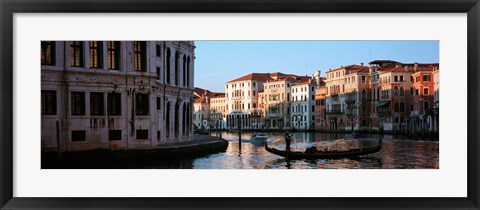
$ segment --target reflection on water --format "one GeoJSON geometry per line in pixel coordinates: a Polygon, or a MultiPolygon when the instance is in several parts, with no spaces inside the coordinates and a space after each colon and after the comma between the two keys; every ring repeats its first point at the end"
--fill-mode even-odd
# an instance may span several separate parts
{"type": "MultiPolygon", "coordinates": [[[[292,160],[288,161],[284,158],[265,151],[263,142],[250,141],[250,137],[255,133],[242,133],[242,137],[241,150],[239,147],[238,134],[233,133],[223,132],[222,137],[230,142],[226,152],[210,155],[190,160],[185,160],[175,163],[157,166],[156,168],[185,168],[191,164],[191,168],[200,169],[285,169],[289,168],[296,169],[336,169],[340,168],[353,169],[390,169],[439,168],[439,143],[428,141],[413,141],[404,139],[401,137],[389,135],[370,135],[366,137],[383,138],[382,150],[377,153],[351,159],[292,160]]],[[[340,138],[351,137],[351,134],[326,133],[316,133],[298,132],[293,134],[293,140],[291,145],[292,151],[304,151],[306,148],[315,144],[332,142],[340,138]]],[[[285,146],[283,137],[283,133],[268,133],[269,138],[267,141],[269,146],[284,150],[285,146]]]]}

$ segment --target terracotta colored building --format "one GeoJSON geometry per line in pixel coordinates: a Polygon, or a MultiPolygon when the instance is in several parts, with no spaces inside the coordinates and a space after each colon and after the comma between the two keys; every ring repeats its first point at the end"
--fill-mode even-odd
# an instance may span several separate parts
{"type": "MultiPolygon", "coordinates": [[[[327,98],[326,88],[323,83],[323,86],[315,88],[315,129],[318,130],[327,130],[329,127],[328,122],[326,116],[326,96],[327,98]]],[[[324,79],[323,77],[322,80],[324,79]]]]}
{"type": "Polygon", "coordinates": [[[414,64],[415,72],[412,76],[414,81],[413,84],[413,92],[414,90],[413,102],[411,105],[412,111],[410,116],[412,120],[412,127],[414,131],[433,131],[433,119],[434,102],[435,87],[433,73],[439,69],[438,64],[414,64]]]}

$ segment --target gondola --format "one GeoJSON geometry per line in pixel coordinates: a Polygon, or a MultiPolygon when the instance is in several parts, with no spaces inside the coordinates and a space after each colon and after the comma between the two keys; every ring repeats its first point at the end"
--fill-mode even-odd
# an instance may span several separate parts
{"type": "Polygon", "coordinates": [[[287,152],[273,148],[271,148],[265,143],[265,150],[269,152],[283,157],[287,157],[289,159],[332,159],[345,158],[349,158],[375,153],[381,151],[382,141],[380,138],[378,145],[373,147],[363,148],[352,149],[344,151],[319,151],[312,153],[308,153],[302,152],[290,151],[287,155],[287,152]]]}

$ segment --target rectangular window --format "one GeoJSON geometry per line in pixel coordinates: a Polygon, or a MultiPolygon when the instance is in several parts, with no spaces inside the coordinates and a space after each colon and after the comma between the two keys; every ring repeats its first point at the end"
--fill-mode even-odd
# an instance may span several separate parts
{"type": "Polygon", "coordinates": [[[104,97],[103,93],[95,92],[91,92],[90,95],[90,115],[104,115],[104,97]]]}
{"type": "Polygon", "coordinates": [[[85,93],[83,92],[71,92],[71,115],[85,115],[85,93]]]}
{"type": "Polygon", "coordinates": [[[362,83],[365,83],[366,81],[366,77],[364,76],[362,76],[362,83]]]}
{"type": "Polygon", "coordinates": [[[417,95],[419,95],[419,89],[415,89],[416,96],[417,95]]]}
{"type": "Polygon", "coordinates": [[[135,97],[135,105],[136,115],[148,115],[149,113],[149,105],[148,94],[136,94],[135,97]]]}
{"type": "Polygon", "coordinates": [[[71,140],[74,141],[86,141],[86,131],[84,130],[72,130],[71,133],[71,140]]]}
{"type": "Polygon", "coordinates": [[[111,70],[119,70],[120,52],[120,42],[116,41],[108,41],[107,43],[108,65],[108,69],[111,70]]]}
{"type": "Polygon", "coordinates": [[[41,93],[41,114],[44,115],[56,115],[57,106],[56,103],[56,91],[52,91],[42,90],[41,93]]]}
{"type": "Polygon", "coordinates": [[[403,76],[400,76],[400,81],[403,82],[403,76]]]}
{"type": "Polygon", "coordinates": [[[424,95],[428,95],[429,93],[429,89],[428,88],[424,88],[424,95]]]}
{"type": "Polygon", "coordinates": [[[135,41],[133,42],[134,46],[134,70],[137,71],[145,72],[146,70],[146,42],[142,41],[135,41]]]}
{"type": "Polygon", "coordinates": [[[315,110],[315,105],[312,105],[311,108],[311,109],[312,114],[315,110]]]}
{"type": "Polygon", "coordinates": [[[430,79],[429,75],[423,75],[423,81],[430,81],[430,80],[429,77],[430,79]]]}
{"type": "Polygon", "coordinates": [[[42,41],[41,44],[41,64],[44,65],[55,65],[55,42],[53,41],[42,41]]]}
{"type": "Polygon", "coordinates": [[[110,116],[121,115],[121,94],[119,93],[108,93],[107,99],[107,103],[108,115],[110,116]]]}
{"type": "Polygon", "coordinates": [[[147,140],[148,138],[148,130],[136,130],[136,139],[139,140],[147,140]]]}
{"type": "Polygon", "coordinates": [[[430,109],[429,108],[429,103],[430,102],[426,101],[424,103],[424,110],[430,109]]]}
{"type": "Polygon", "coordinates": [[[81,41],[71,41],[70,44],[70,63],[72,67],[83,67],[83,42],[81,41]]]}
{"type": "Polygon", "coordinates": [[[161,75],[161,71],[160,67],[156,67],[156,72],[159,80],[162,78],[160,77],[161,75]]]}
{"type": "Polygon", "coordinates": [[[161,98],[159,97],[156,98],[157,110],[161,110],[161,98]]]}
{"type": "Polygon", "coordinates": [[[90,68],[101,68],[103,67],[102,62],[103,64],[103,45],[101,41],[89,41],[90,62],[90,68]]]}
{"type": "Polygon", "coordinates": [[[109,130],[109,141],[120,140],[122,140],[122,130],[109,130]]]}
{"type": "Polygon", "coordinates": [[[394,81],[397,82],[398,80],[398,76],[394,76],[394,81]]]}
{"type": "Polygon", "coordinates": [[[157,44],[156,47],[156,57],[161,57],[161,46],[157,44]]]}

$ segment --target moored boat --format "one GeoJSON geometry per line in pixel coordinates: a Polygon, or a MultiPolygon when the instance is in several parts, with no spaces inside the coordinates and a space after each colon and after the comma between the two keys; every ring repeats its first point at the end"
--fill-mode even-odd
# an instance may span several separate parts
{"type": "Polygon", "coordinates": [[[284,157],[291,159],[330,159],[345,158],[349,158],[375,153],[380,151],[382,144],[382,140],[380,139],[377,146],[364,148],[359,148],[351,149],[343,151],[324,151],[304,152],[290,151],[288,152],[284,150],[280,150],[273,148],[269,147],[265,143],[265,150],[271,153],[284,157]]]}
{"type": "Polygon", "coordinates": [[[263,133],[258,133],[260,134],[256,134],[251,137],[251,141],[264,141],[268,139],[268,136],[267,135],[263,133]]]}

